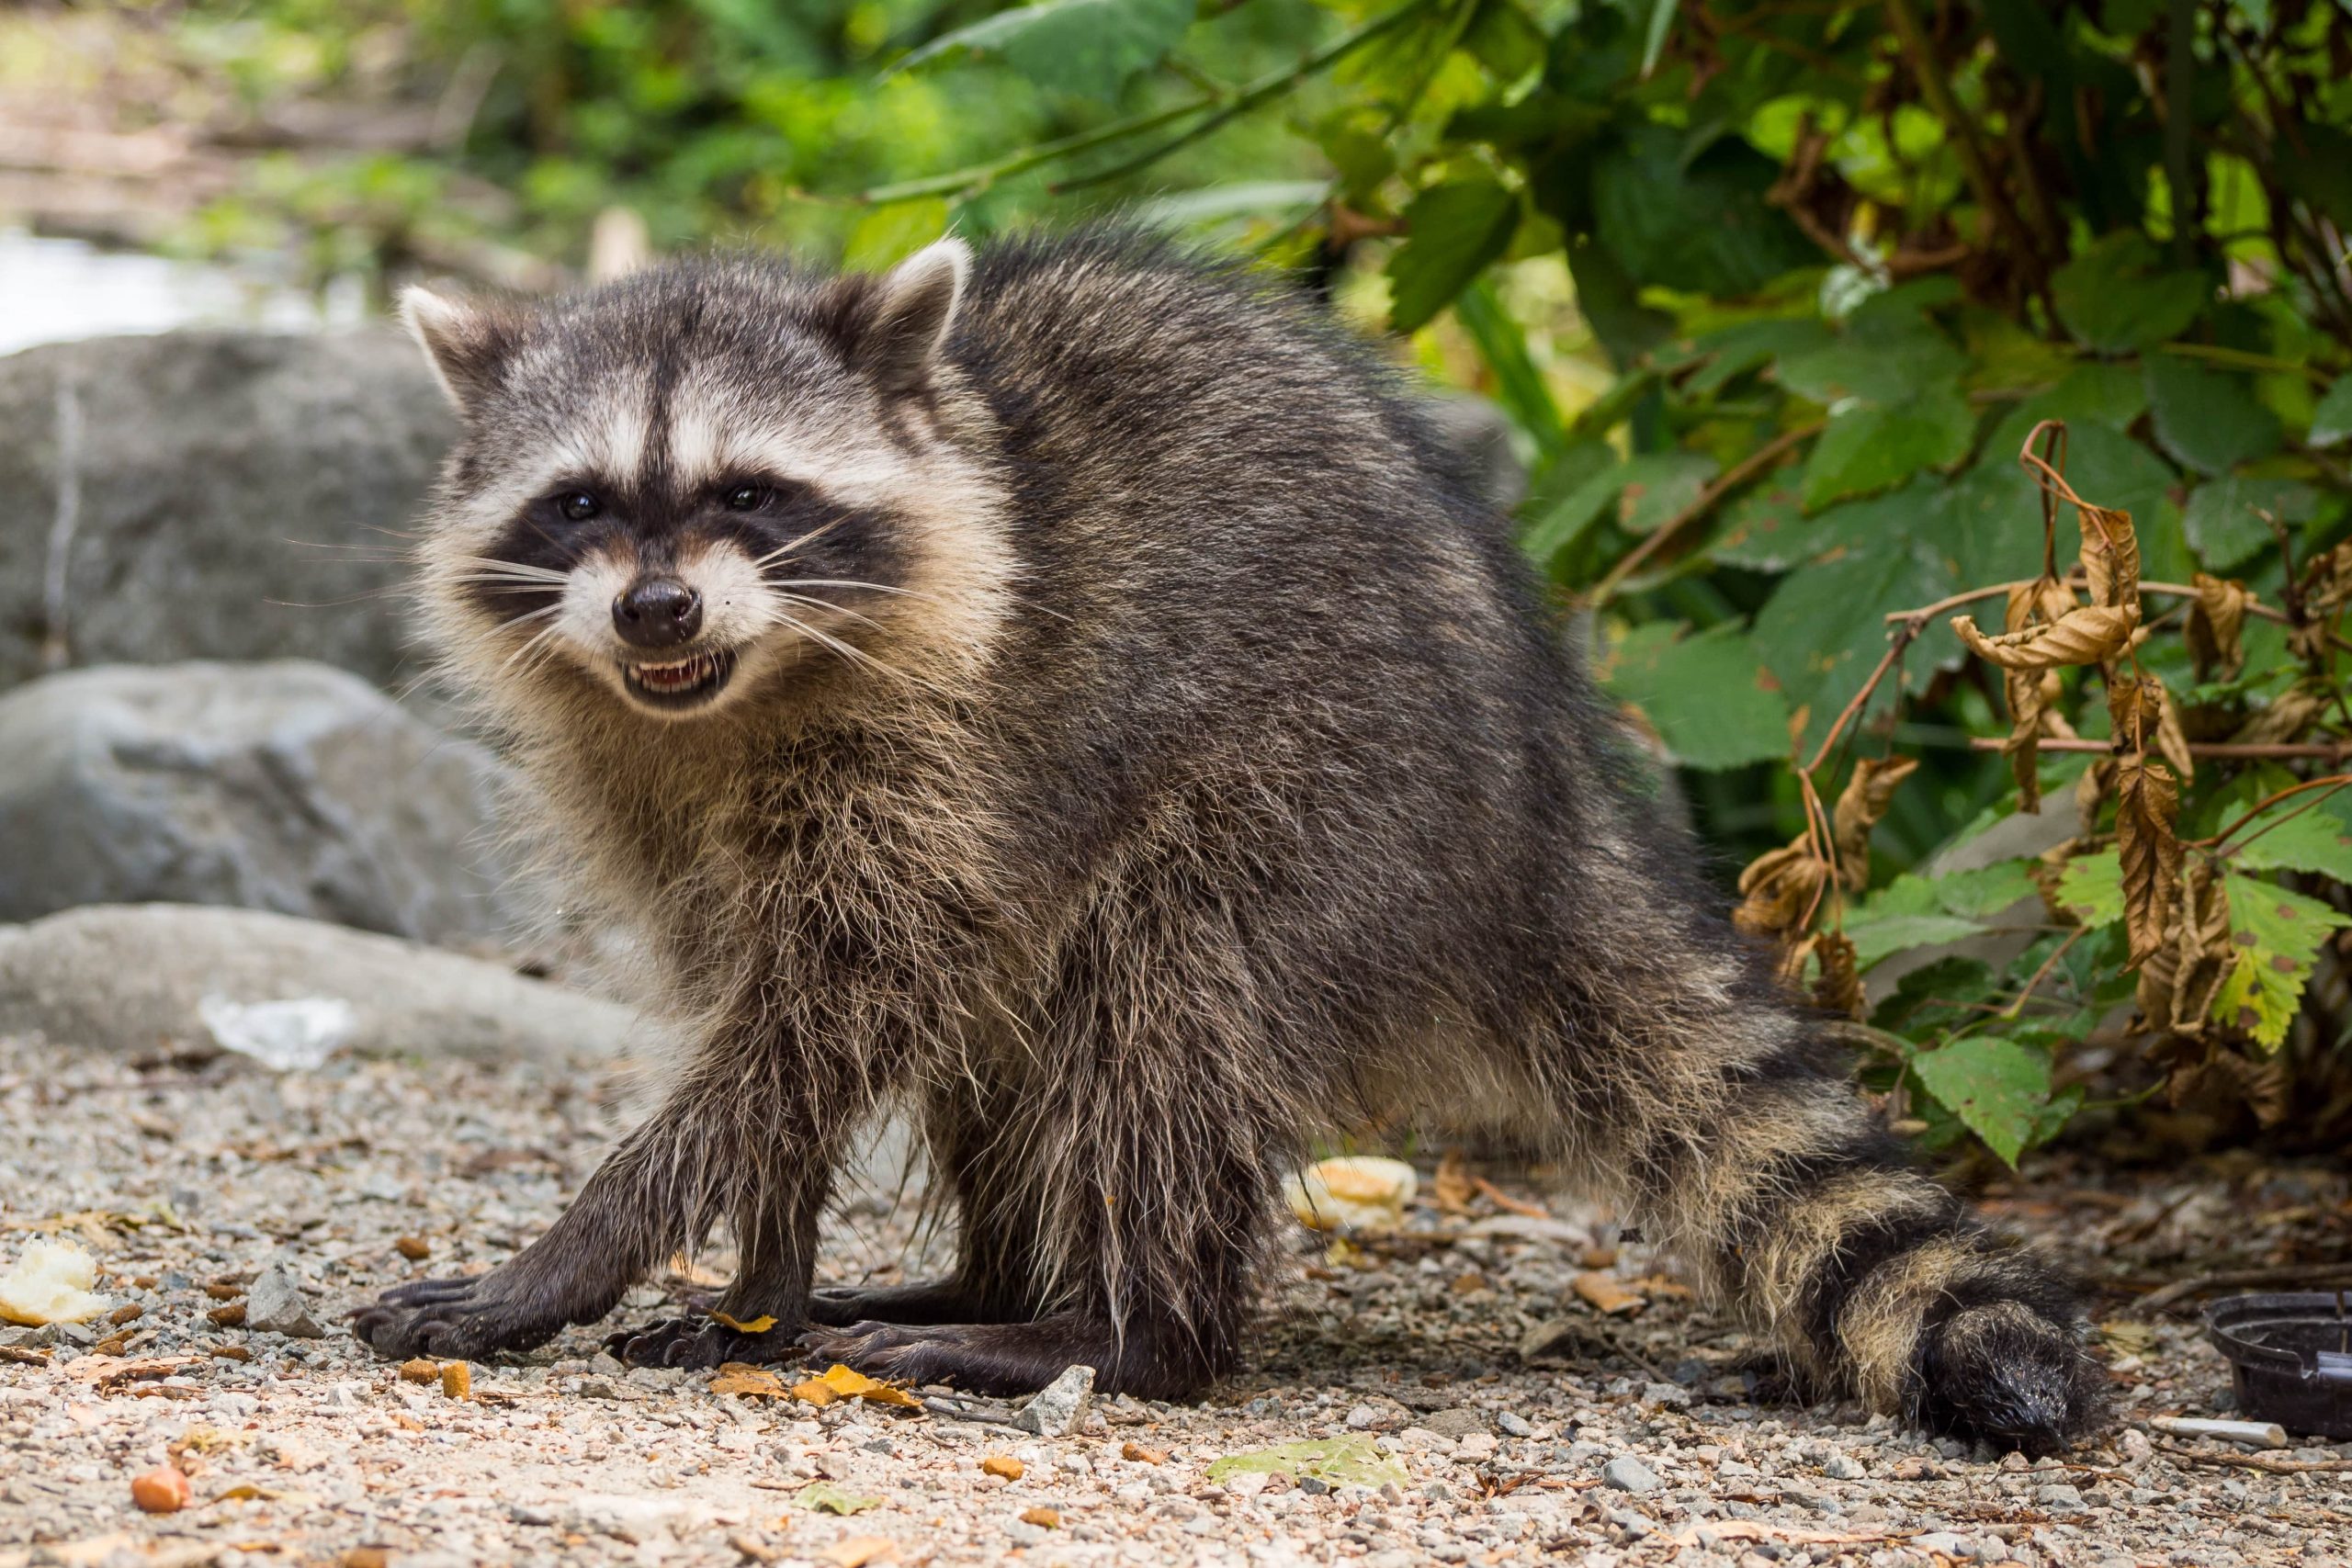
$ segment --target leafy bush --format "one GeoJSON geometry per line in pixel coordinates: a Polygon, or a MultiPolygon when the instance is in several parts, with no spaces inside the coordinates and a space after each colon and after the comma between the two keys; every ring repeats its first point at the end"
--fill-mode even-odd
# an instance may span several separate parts
{"type": "Polygon", "coordinates": [[[1258,238],[1276,260],[1378,259],[1392,329],[1469,344],[1472,378],[1508,409],[1535,463],[1523,542],[1590,623],[1607,680],[1679,768],[1714,839],[1748,855],[1737,918],[1874,1051],[1874,1079],[1931,1139],[1973,1133],[2007,1161],[2067,1124],[2103,1063],[2144,1092],[2225,1090],[2271,1123],[2287,1115],[2290,1066],[2340,1045],[2352,840],[2341,621],[2352,578],[2343,445],[2352,434],[2352,24],[2334,0],[1586,0],[1334,1],[1332,23],[1294,61],[1240,84],[1210,78],[1188,56],[1227,7],[1159,0],[1041,0],[986,16],[910,53],[902,70],[1018,73],[1046,90],[1114,97],[1150,80],[1190,86],[1068,134],[869,194],[921,207],[909,243],[1006,178],[1044,171],[1070,188],[1118,188],[1249,114],[1283,112],[1323,151],[1327,182],[1303,217],[1271,212],[1258,238]],[[1563,266],[1610,381],[1584,393],[1560,372],[1562,331],[1510,308],[1533,273],[1563,266]]]}

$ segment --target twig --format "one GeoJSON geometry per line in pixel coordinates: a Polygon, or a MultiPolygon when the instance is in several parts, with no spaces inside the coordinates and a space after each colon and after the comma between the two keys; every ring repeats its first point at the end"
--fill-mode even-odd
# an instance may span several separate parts
{"type": "Polygon", "coordinates": [[[1838,715],[1804,772],[1808,774],[1821,767],[1842,730],[1865,705],[1877,686],[1919,632],[1918,625],[1910,625],[1901,628],[1892,636],[1887,650],[1861,688],[1838,715]]]}
{"type": "Polygon", "coordinates": [[[1976,123],[1957,96],[1910,0],[1884,0],[1888,19],[1928,106],[1941,121],[1957,131],[1952,142],[1967,182],[1995,225],[2004,229],[2019,247],[2030,278],[2030,291],[2039,297],[2046,288],[2043,259],[2035,247],[2033,237],[2001,188],[1987,160],[1976,123]]]}
{"type": "MultiPolygon", "coordinates": [[[[2016,588],[2029,586],[2035,579],[2003,582],[1957,594],[1919,608],[1886,613],[1882,618],[1888,623],[1909,620],[1924,622],[1947,612],[1987,599],[2002,597],[2016,588]]],[[[2143,579],[2139,585],[2141,592],[2188,598],[2197,597],[2199,592],[2191,585],[2143,579]]],[[[2251,600],[2244,608],[2246,615],[2285,626],[2294,624],[2291,616],[2282,611],[2251,600]]],[[[2086,585],[2077,569],[2061,580],[2070,587],[2080,588],[2086,585]]]]}
{"type": "Polygon", "coordinates": [[[2198,1462],[2282,1473],[2352,1472],[2352,1460],[2301,1461],[2272,1456],[2206,1451],[2167,1442],[2158,1442],[2154,1446],[2158,1450],[2175,1458],[2198,1462]]]}
{"type": "Polygon", "coordinates": [[[1724,472],[1682,509],[1664,522],[1607,572],[1586,596],[1587,606],[1596,611],[1607,603],[1620,584],[1690,523],[1708,513],[1727,493],[1774,463],[1796,445],[1820,432],[1826,421],[1815,421],[1787,430],[1724,472]]]}
{"type": "Polygon", "coordinates": [[[2249,808],[2240,817],[2210,839],[2193,841],[2196,847],[2210,848],[2219,846],[2272,806],[2299,793],[2325,786],[2326,792],[2275,822],[2267,824],[2245,842],[2249,842],[2295,817],[2320,805],[2331,795],[2352,784],[2352,774],[2333,774],[2303,782],[2274,793],[2249,808]]]}
{"type": "MultiPolygon", "coordinates": [[[[1223,97],[1203,97],[1191,107],[1211,109],[1202,119],[1151,148],[1103,168],[1055,183],[1050,188],[1057,194],[1104,183],[1142,169],[1178,150],[1202,139],[1242,115],[1287,92],[1359,48],[1428,8],[1435,0],[1409,0],[1404,5],[1356,28],[1299,62],[1295,66],[1272,73],[1223,97]]],[[[1469,13],[1466,7],[1463,14],[1465,24],[1469,13]]]]}
{"type": "Polygon", "coordinates": [[[2280,1265],[2254,1269],[2218,1271],[2190,1277],[2146,1294],[2135,1305],[2135,1310],[2151,1314],[2164,1311],[2188,1297],[2211,1290],[2253,1287],[2277,1284],[2325,1283],[2352,1279],[2352,1261],[2329,1265],[2280,1265]]]}
{"type": "MultiPolygon", "coordinates": [[[[2333,761],[2352,761],[2352,739],[2334,742],[2277,743],[2190,742],[2188,749],[2192,757],[2252,760],[2324,760],[2333,761]]],[[[2043,739],[2038,741],[2039,750],[2045,751],[2109,753],[2114,750],[2113,740],[2095,739],[2043,739]]],[[[2001,738],[1972,737],[1971,749],[1983,751],[2000,751],[2005,743],[2001,738]]]]}

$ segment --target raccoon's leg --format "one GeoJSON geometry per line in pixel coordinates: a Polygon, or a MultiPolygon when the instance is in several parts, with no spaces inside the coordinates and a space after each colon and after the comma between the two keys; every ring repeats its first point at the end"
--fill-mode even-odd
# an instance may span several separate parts
{"type": "Polygon", "coordinates": [[[1275,1058],[1250,1009],[1251,979],[1229,928],[1215,917],[1187,921],[1174,899],[1156,905],[1142,897],[1092,923],[1103,950],[1080,956],[1046,1007],[1052,1022],[1036,1042],[1036,1063],[1010,1098],[997,1145],[1019,1156],[1015,1190],[1044,1214],[1042,1287],[1053,1308],[1034,1322],[911,1325],[871,1321],[812,1332],[803,1343],[869,1373],[1008,1394],[1037,1389],[1075,1363],[1094,1367],[1098,1390],[1154,1398],[1186,1397],[1230,1370],[1237,1360],[1256,1263],[1267,1238],[1276,1149],[1287,1149],[1291,1130],[1272,1121],[1287,1101],[1265,1078],[1275,1058]]]}
{"type": "Polygon", "coordinates": [[[353,1314],[356,1335],[386,1357],[476,1358],[499,1349],[528,1349],[544,1343],[569,1324],[592,1322],[610,1312],[628,1287],[699,1234],[707,1195],[695,1190],[712,1113],[700,1096],[683,1092],[674,1096],[623,1141],[584,1184],[578,1197],[544,1236],[491,1271],[472,1278],[424,1280],[395,1288],[353,1314]]]}
{"type": "Polygon", "coordinates": [[[800,1169],[772,1171],[738,1192],[734,1227],[739,1255],[738,1274],[715,1305],[714,1314],[663,1319],[606,1337],[605,1348],[628,1365],[707,1369],[731,1361],[758,1363],[795,1359],[795,1336],[806,1325],[819,1218],[831,1185],[831,1169],[821,1158],[808,1157],[800,1169]],[[745,1325],[773,1318],[768,1328],[751,1330],[731,1327],[722,1317],[745,1325]]]}
{"type": "Polygon", "coordinates": [[[1674,1247],[1757,1326],[1771,1335],[1810,1382],[1858,1394],[1872,1408],[1933,1429],[2043,1454],[2095,1428],[2105,1413],[2105,1376],[2080,1342],[2081,1313],[2072,1292],[2039,1258],[2001,1243],[1944,1188],[1908,1167],[1902,1148],[1862,1104],[1840,1066],[1802,1021],[1709,968],[1722,960],[1694,957],[1675,998],[1636,1008],[1600,1040],[1579,1075],[1591,1089],[1572,1105],[1600,1171],[1640,1223],[1674,1247]]]}
{"type": "Polygon", "coordinates": [[[807,1315],[811,1324],[831,1327],[873,1321],[896,1325],[988,1324],[1026,1322],[1041,1312],[1036,1213],[1022,1190],[1023,1152],[1000,1135],[1015,1113],[1009,1089],[1001,1084],[977,1085],[961,1075],[922,1108],[933,1168],[950,1187],[958,1213],[958,1267],[944,1279],[885,1287],[820,1287],[813,1292],[807,1315]]]}

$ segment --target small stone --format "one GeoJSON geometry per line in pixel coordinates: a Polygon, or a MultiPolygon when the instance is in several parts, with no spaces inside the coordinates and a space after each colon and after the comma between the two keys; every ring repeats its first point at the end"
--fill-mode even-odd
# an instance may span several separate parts
{"type": "Polygon", "coordinates": [[[2117,1444],[2124,1468],[2135,1469],[2146,1463],[2153,1456],[2154,1451],[2150,1439],[2144,1433],[2135,1428],[2130,1428],[2121,1433],[2117,1444]]]}
{"type": "Polygon", "coordinates": [[[1033,1506],[1023,1511],[1020,1517],[1023,1523],[1043,1529],[1050,1530],[1059,1529],[1061,1517],[1057,1510],[1049,1507],[1033,1506]]]}
{"type": "Polygon", "coordinates": [[[1345,1418],[1345,1425],[1350,1430],[1361,1431],[1370,1429],[1381,1422],[1381,1413],[1371,1405],[1360,1404],[1351,1408],[1345,1418]]]}
{"type": "Polygon", "coordinates": [[[300,1338],[323,1338],[324,1332],[311,1314],[299,1280],[284,1259],[274,1259],[263,1269],[246,1290],[244,1325],[250,1330],[276,1333],[300,1338]]]}
{"type": "Polygon", "coordinates": [[[133,1477],[130,1487],[133,1501],[141,1511],[156,1514],[175,1512],[187,1506],[192,1498],[192,1488],[188,1477],[175,1466],[163,1466],[133,1477]]]}
{"type": "Polygon", "coordinates": [[[1868,1472],[1860,1461],[1841,1451],[1833,1450],[1824,1462],[1823,1472],[1829,1480],[1852,1481],[1864,1479],[1868,1472]]]}
{"type": "Polygon", "coordinates": [[[1158,1450],[1129,1439],[1122,1445],[1121,1456],[1124,1460],[1155,1465],[1164,1463],[1168,1456],[1164,1450],[1158,1450]]]}
{"type": "Polygon", "coordinates": [[[1622,1455],[1609,1461],[1602,1472],[1604,1482],[1612,1488],[1629,1493],[1641,1494],[1657,1489],[1662,1483],[1657,1475],[1638,1459],[1629,1455],[1622,1455]]]}
{"type": "Polygon", "coordinates": [[[1497,1438],[1489,1432],[1480,1431],[1465,1435],[1457,1441],[1453,1452],[1454,1461],[1465,1463],[1481,1463],[1492,1459],[1497,1450],[1497,1438]]]}
{"type": "Polygon", "coordinates": [[[1320,1478],[1311,1475],[1304,1475],[1298,1478],[1298,1487],[1300,1491],[1311,1495],[1321,1495],[1329,1494],[1332,1490],[1331,1484],[1320,1478]]]}
{"type": "Polygon", "coordinates": [[[1487,1431],[1487,1421],[1476,1412],[1468,1408],[1455,1407],[1434,1412],[1415,1424],[1442,1437],[1456,1438],[1487,1431]]]}
{"type": "Polygon", "coordinates": [[[1021,1480],[1026,1471],[1022,1460],[1009,1455],[990,1455],[981,1460],[979,1467],[984,1473],[1011,1482],[1021,1480]]]}
{"type": "Polygon", "coordinates": [[[2038,1487],[2035,1492],[2036,1500],[2045,1508],[2054,1512],[2080,1512],[2086,1506],[2081,1492],[2074,1485],[2064,1483],[2052,1483],[2038,1487]]]}
{"type": "Polygon", "coordinates": [[[1076,1431],[1089,1408],[1096,1372],[1091,1366],[1074,1365],[1068,1368],[1014,1416],[1012,1423],[1017,1428],[1045,1437],[1066,1437],[1076,1431]]]}
{"type": "Polygon", "coordinates": [[[1496,1424],[1505,1435],[1515,1438],[1528,1438],[1533,1435],[1533,1427],[1517,1413],[1506,1411],[1498,1416],[1496,1424]]]}

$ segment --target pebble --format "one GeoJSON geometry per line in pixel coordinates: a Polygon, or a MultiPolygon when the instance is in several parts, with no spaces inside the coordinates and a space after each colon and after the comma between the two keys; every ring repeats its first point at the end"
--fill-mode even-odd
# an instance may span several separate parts
{"type": "Polygon", "coordinates": [[[1015,1415],[1012,1423],[1019,1429],[1049,1438],[1066,1437],[1076,1431],[1085,1416],[1091,1402],[1096,1370],[1086,1365],[1069,1366],[1015,1415]]]}
{"type": "Polygon", "coordinates": [[[1641,1494],[1657,1490],[1662,1483],[1658,1476],[1637,1458],[1630,1455],[1622,1455],[1610,1461],[1603,1469],[1603,1479],[1610,1487],[1629,1493],[1641,1494]]]}
{"type": "Polygon", "coordinates": [[[1503,1411],[1496,1417],[1496,1425],[1505,1435],[1516,1438],[1532,1437],[1534,1430],[1533,1427],[1521,1416],[1512,1411],[1503,1411]]]}
{"type": "Polygon", "coordinates": [[[1864,1479],[1869,1472],[1859,1461],[1839,1450],[1833,1450],[1823,1463],[1824,1475],[1831,1480],[1850,1481],[1864,1479]]]}
{"type": "Polygon", "coordinates": [[[298,1278],[284,1258],[273,1258],[260,1270],[246,1290],[244,1323],[246,1329],[303,1338],[323,1338],[324,1331],[312,1317],[298,1278]]]}

